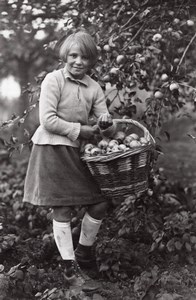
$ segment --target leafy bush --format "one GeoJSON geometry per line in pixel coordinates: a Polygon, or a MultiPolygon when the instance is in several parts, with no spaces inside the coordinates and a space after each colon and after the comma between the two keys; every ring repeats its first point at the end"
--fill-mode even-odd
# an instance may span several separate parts
{"type": "Polygon", "coordinates": [[[144,196],[139,198],[132,196],[129,197],[114,209],[105,221],[100,235],[101,239],[97,246],[97,250],[99,267],[100,272],[111,278],[124,278],[132,276],[142,271],[142,269],[151,264],[153,256],[155,260],[159,258],[169,261],[174,260],[177,262],[182,262],[193,263],[196,239],[195,237],[196,231],[195,220],[196,216],[195,211],[195,195],[190,196],[190,188],[184,188],[177,183],[171,183],[167,181],[161,168],[157,173],[152,175],[152,185],[144,196]]]}
{"type": "MultiPolygon", "coordinates": [[[[38,65],[32,67],[32,62],[47,57],[51,63],[56,58],[56,54],[52,49],[57,37],[70,33],[66,28],[55,31],[60,19],[67,17],[65,26],[73,31],[81,27],[88,29],[97,42],[99,53],[99,60],[91,74],[101,85],[105,92],[106,100],[110,111],[114,117],[135,118],[142,122],[158,140],[159,129],[168,118],[180,111],[188,102],[192,110],[196,109],[194,74],[195,58],[194,54],[195,38],[195,5],[194,1],[153,1],[148,0],[140,1],[72,1],[70,8],[59,1],[46,1],[43,6],[37,0],[27,6],[24,0],[13,4],[12,1],[4,5],[0,20],[3,28],[14,32],[8,40],[1,35],[3,46],[3,53],[0,60],[2,74],[10,72],[17,73],[17,68],[27,75],[17,74],[25,88],[24,93],[29,96],[29,105],[19,116],[13,113],[11,118],[1,124],[1,147],[4,155],[6,148],[11,155],[16,150],[22,154],[25,146],[31,147],[31,133],[26,126],[33,110],[38,106],[40,84],[50,68],[41,62],[41,70],[38,65]],[[42,26],[45,30],[47,38],[38,45],[34,35],[42,26]],[[27,84],[28,74],[34,77],[36,69],[37,75],[33,84],[27,84]],[[7,46],[10,42],[17,45],[16,50],[9,52],[7,46]],[[6,66],[11,54],[15,64],[6,66]],[[42,24],[35,29],[33,25],[36,19],[42,24]],[[43,19],[34,13],[37,9],[42,14],[43,19]],[[39,52],[40,44],[44,45],[39,52]],[[18,138],[18,128],[21,134],[18,138]]],[[[155,264],[167,264],[172,261],[193,263],[196,244],[196,197],[190,187],[185,187],[177,182],[170,182],[165,178],[163,170],[159,169],[150,173],[150,185],[147,193],[140,198],[131,196],[117,206],[112,206],[102,227],[96,245],[98,267],[101,275],[113,281],[124,281],[134,278],[134,299],[145,296],[158,283],[162,288],[158,299],[178,299],[168,282],[179,283],[178,278],[160,270],[155,264]]],[[[63,284],[59,275],[62,271],[54,243],[50,220],[52,211],[41,208],[37,208],[21,203],[27,162],[18,164],[5,155],[5,162],[1,164],[0,177],[1,214],[0,219],[0,256],[2,263],[0,267],[0,284],[2,295],[7,293],[9,288],[20,297],[25,293],[29,300],[35,296],[39,299],[88,299],[80,290],[76,295],[72,290],[57,288],[63,284]]],[[[82,213],[78,209],[72,221],[72,232],[77,243],[82,213]]],[[[168,140],[171,136],[166,132],[168,140]]],[[[194,140],[195,136],[189,135],[194,140]]]]}

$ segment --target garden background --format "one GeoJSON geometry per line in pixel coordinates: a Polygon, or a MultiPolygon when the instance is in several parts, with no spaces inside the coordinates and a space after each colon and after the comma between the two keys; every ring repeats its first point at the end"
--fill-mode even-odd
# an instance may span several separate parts
{"type": "MultiPolygon", "coordinates": [[[[0,0],[0,7],[0,150],[0,299],[29,299],[136,300],[172,300],[179,299],[196,300],[195,269],[196,234],[196,127],[195,123],[196,95],[195,79],[196,54],[196,6],[194,1],[172,0],[153,1],[149,0],[116,0],[112,1],[92,0],[65,1],[59,0],[0,0]],[[79,289],[68,288],[63,280],[60,259],[54,243],[51,225],[51,211],[26,205],[21,202],[23,194],[24,179],[31,147],[30,139],[38,124],[38,111],[40,84],[47,73],[64,65],[57,56],[56,40],[79,28],[85,28],[92,34],[98,46],[99,60],[90,75],[102,85],[110,112],[117,118],[132,118],[140,122],[149,130],[156,140],[156,160],[149,176],[149,188],[141,198],[131,195],[123,202],[113,202],[96,241],[97,269],[85,271],[101,283],[100,291],[91,295],[87,295],[79,289]]],[[[81,218],[85,211],[78,208],[72,221],[72,230],[75,242],[77,242],[81,218]]]]}

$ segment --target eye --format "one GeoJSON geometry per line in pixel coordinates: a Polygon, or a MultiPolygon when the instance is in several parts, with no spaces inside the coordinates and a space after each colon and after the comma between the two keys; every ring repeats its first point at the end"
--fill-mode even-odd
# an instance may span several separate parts
{"type": "Polygon", "coordinates": [[[90,59],[86,56],[82,56],[82,59],[86,60],[90,59]]]}
{"type": "Polygon", "coordinates": [[[77,58],[77,54],[73,54],[75,53],[69,55],[73,58],[77,58]]]}

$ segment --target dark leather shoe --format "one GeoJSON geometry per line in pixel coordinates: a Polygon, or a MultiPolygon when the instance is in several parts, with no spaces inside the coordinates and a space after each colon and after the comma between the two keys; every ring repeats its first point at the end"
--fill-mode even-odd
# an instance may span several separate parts
{"type": "Polygon", "coordinates": [[[93,292],[99,289],[99,284],[97,283],[86,275],[86,274],[83,273],[76,261],[72,260],[73,261],[65,261],[65,266],[64,277],[66,281],[71,286],[81,287],[81,289],[85,292],[93,292]]]}
{"type": "Polygon", "coordinates": [[[93,253],[93,249],[92,246],[84,246],[78,243],[77,247],[75,251],[75,256],[78,263],[82,265],[89,265],[89,266],[96,263],[96,260],[95,253],[93,253]]]}

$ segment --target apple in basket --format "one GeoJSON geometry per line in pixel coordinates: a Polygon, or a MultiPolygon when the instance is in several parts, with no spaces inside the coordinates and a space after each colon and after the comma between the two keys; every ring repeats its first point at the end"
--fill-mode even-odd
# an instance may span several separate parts
{"type": "Polygon", "coordinates": [[[120,150],[119,151],[119,146],[117,144],[115,145],[111,148],[112,152],[119,152],[120,150]]]}
{"type": "Polygon", "coordinates": [[[106,152],[106,154],[111,154],[113,152],[112,149],[113,148],[107,147],[106,152]]]}
{"type": "Polygon", "coordinates": [[[135,140],[139,140],[139,136],[137,134],[133,133],[128,136],[135,140]]]}
{"type": "Polygon", "coordinates": [[[100,148],[96,147],[92,148],[90,153],[93,157],[94,156],[98,155],[102,153],[102,150],[100,148]]]}
{"type": "Polygon", "coordinates": [[[102,139],[98,144],[98,148],[102,149],[106,149],[108,146],[109,142],[110,141],[106,139],[102,139]]]}
{"type": "Polygon", "coordinates": [[[141,145],[147,145],[148,143],[147,139],[143,137],[141,137],[139,141],[140,141],[141,145]]]}
{"type": "Polygon", "coordinates": [[[117,147],[118,145],[119,144],[117,140],[113,139],[109,141],[108,146],[109,148],[113,148],[116,144],[117,147]]]}
{"type": "Polygon", "coordinates": [[[142,145],[141,144],[140,142],[136,140],[132,140],[129,145],[130,148],[136,148],[142,145]]]}
{"type": "Polygon", "coordinates": [[[123,131],[120,131],[116,132],[116,133],[113,138],[114,139],[118,141],[120,143],[122,143],[126,136],[126,135],[123,131]]]}
{"type": "Polygon", "coordinates": [[[123,144],[127,146],[128,148],[130,143],[133,139],[131,136],[126,136],[124,140],[123,139],[123,144]]]}
{"type": "Polygon", "coordinates": [[[95,147],[93,144],[89,143],[85,145],[84,148],[84,153],[90,155],[91,154],[91,150],[95,147]]]}
{"type": "Polygon", "coordinates": [[[124,144],[120,144],[119,146],[118,144],[118,149],[121,151],[125,151],[130,149],[124,144]]]}

